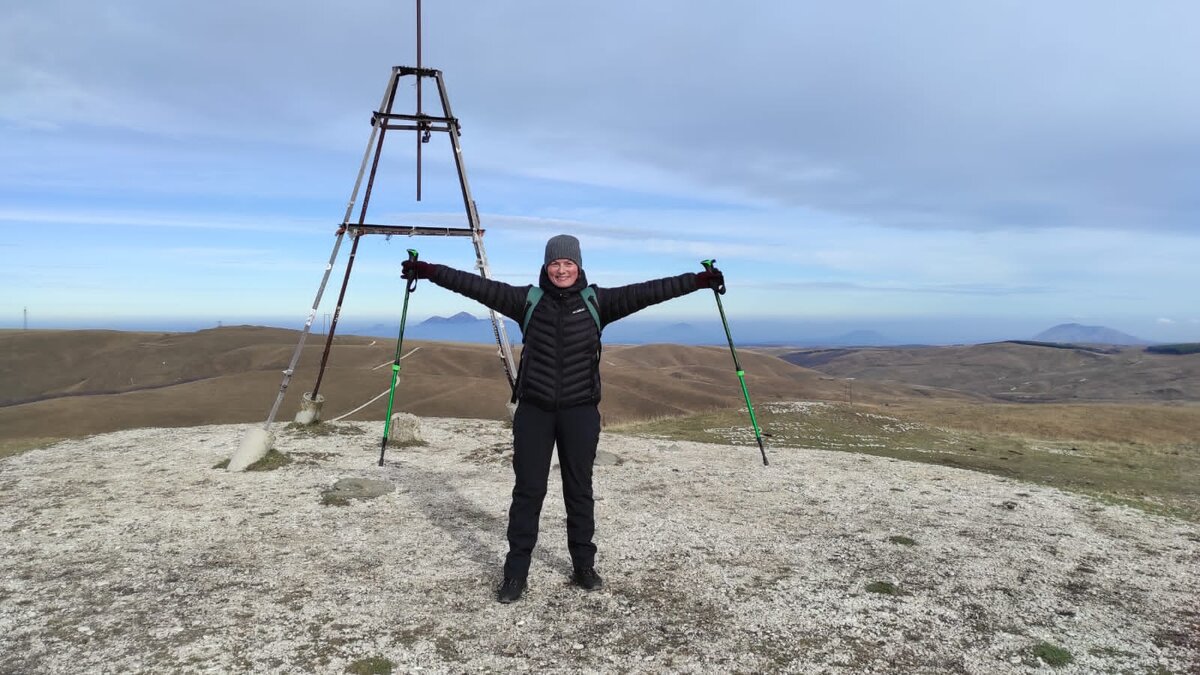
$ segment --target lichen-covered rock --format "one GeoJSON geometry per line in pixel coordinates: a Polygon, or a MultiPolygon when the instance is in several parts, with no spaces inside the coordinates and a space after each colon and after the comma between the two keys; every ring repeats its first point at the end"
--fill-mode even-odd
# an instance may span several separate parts
{"type": "Polygon", "coordinates": [[[623,463],[623,459],[613,453],[598,448],[594,463],[597,466],[615,466],[623,463]]]}
{"type": "Polygon", "coordinates": [[[395,487],[391,482],[383,480],[363,478],[344,478],[335,482],[332,487],[321,493],[326,500],[334,502],[355,499],[372,499],[394,491],[395,487]]]}
{"type": "Polygon", "coordinates": [[[399,412],[392,414],[388,438],[390,443],[401,445],[412,445],[425,443],[421,433],[421,425],[420,418],[413,414],[399,412]]]}

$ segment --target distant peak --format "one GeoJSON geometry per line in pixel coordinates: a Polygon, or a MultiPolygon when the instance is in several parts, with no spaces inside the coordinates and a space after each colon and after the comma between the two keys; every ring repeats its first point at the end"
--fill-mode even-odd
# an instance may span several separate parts
{"type": "Polygon", "coordinates": [[[433,316],[421,323],[423,324],[459,324],[472,323],[480,320],[469,313],[462,311],[449,317],[433,316]]]}
{"type": "Polygon", "coordinates": [[[1127,345],[1141,345],[1150,344],[1148,341],[1104,326],[1092,326],[1075,323],[1066,323],[1057,325],[1034,336],[1032,340],[1046,342],[1127,345]]]}

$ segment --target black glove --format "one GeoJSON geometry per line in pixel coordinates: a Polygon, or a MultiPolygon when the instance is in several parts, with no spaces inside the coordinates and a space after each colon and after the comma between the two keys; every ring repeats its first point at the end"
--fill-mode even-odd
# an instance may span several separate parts
{"type": "Polygon", "coordinates": [[[424,261],[415,260],[405,260],[402,264],[402,278],[406,280],[423,279],[429,279],[433,274],[435,265],[429,263],[424,261]]]}
{"type": "Polygon", "coordinates": [[[710,267],[704,271],[696,274],[696,289],[712,288],[722,295],[725,291],[725,281],[723,273],[717,267],[710,267]]]}

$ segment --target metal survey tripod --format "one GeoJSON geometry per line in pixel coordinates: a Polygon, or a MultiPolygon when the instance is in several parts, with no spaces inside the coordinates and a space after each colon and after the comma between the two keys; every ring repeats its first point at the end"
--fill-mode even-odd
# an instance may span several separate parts
{"type": "MultiPolygon", "coordinates": [[[[453,116],[441,70],[421,67],[420,0],[417,4],[417,66],[396,66],[392,68],[379,108],[372,113],[370,137],[327,265],[312,306],[264,427],[267,431],[276,417],[308,336],[344,237],[350,235],[351,247],[335,309],[332,315],[315,383],[304,398],[320,402],[319,392],[328,362],[335,333],[361,239],[364,235],[447,236],[470,237],[476,257],[475,267],[484,278],[491,278],[478,211],[470,190],[460,142],[461,131],[458,119],[453,116]],[[400,225],[369,222],[368,211],[387,131],[416,131],[417,146],[416,199],[420,202],[422,146],[437,132],[446,133],[450,141],[468,223],[468,227],[443,227],[420,225],[400,225]],[[416,81],[416,113],[402,113],[395,109],[396,95],[403,78],[414,77],[416,81]],[[440,114],[432,115],[423,111],[422,86],[427,79],[436,85],[440,114]],[[361,189],[362,201],[355,217],[355,209],[361,189]]],[[[511,387],[515,385],[516,369],[511,345],[502,315],[488,310],[503,369],[511,387]]]]}

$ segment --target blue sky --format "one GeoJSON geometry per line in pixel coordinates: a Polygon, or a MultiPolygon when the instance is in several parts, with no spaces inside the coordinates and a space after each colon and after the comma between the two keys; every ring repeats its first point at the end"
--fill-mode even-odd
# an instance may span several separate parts
{"type": "MultiPolygon", "coordinates": [[[[563,231],[580,236],[590,281],[611,286],[700,268],[698,260],[715,256],[730,280],[725,305],[733,320],[777,320],[809,335],[871,327],[901,339],[938,342],[1023,338],[1062,321],[1096,324],[1161,341],[1200,341],[1200,191],[1200,5],[1189,2],[744,2],[687,1],[582,3],[425,1],[423,65],[443,70],[495,275],[514,284],[533,281],[546,237],[563,231]]],[[[262,321],[298,327],[306,316],[345,208],[391,66],[416,64],[412,1],[182,3],[15,0],[0,8],[0,245],[8,262],[1,270],[0,327],[19,327],[27,307],[31,326],[111,326],[262,321]]],[[[449,144],[440,133],[425,147],[424,200],[414,201],[413,137],[399,133],[388,140],[369,220],[399,224],[464,224],[449,144]]],[[[411,245],[426,259],[469,268],[474,258],[463,239],[365,237],[342,311],[346,319],[396,316],[400,306],[399,263],[411,245]]],[[[452,294],[423,286],[410,305],[413,318],[480,308],[452,294]]],[[[712,297],[696,294],[647,311],[647,319],[682,320],[713,315],[712,297]]],[[[321,312],[331,311],[348,246],[344,246],[321,312]]]]}

